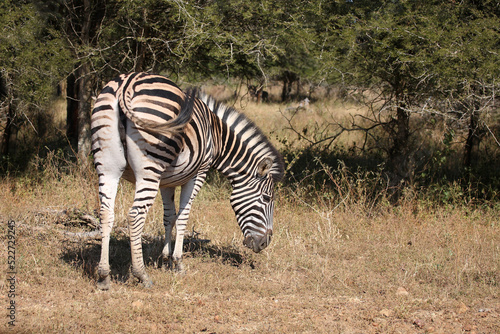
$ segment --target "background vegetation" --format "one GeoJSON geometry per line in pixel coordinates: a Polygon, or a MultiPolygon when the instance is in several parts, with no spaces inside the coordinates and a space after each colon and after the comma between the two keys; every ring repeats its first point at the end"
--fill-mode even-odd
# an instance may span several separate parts
{"type": "MultiPolygon", "coordinates": [[[[3,0],[0,5],[0,221],[15,220],[17,229],[19,330],[29,332],[177,332],[472,332],[499,333],[500,230],[498,220],[500,125],[497,91],[499,87],[500,7],[497,1],[363,1],[250,1],[116,0],[3,0]],[[104,84],[119,73],[145,71],[167,75],[184,87],[198,85],[224,102],[235,106],[255,121],[282,152],[287,164],[285,181],[278,187],[273,244],[261,254],[251,254],[241,244],[241,236],[228,203],[230,187],[217,173],[212,173],[197,199],[190,222],[191,235],[185,247],[188,270],[185,278],[158,269],[162,230],[162,209],[159,200],[152,208],[145,231],[144,243],[147,266],[156,286],[145,292],[129,275],[130,260],[126,220],[134,186],[122,182],[117,200],[116,225],[111,247],[112,289],[108,294],[94,290],[100,241],[80,236],[95,229],[98,205],[97,180],[89,155],[89,115],[93,101],[104,84]]],[[[1,259],[7,259],[6,224],[0,224],[1,259]]],[[[1,293],[2,306],[7,304],[6,293],[1,293]]]]}
{"type": "MultiPolygon", "coordinates": [[[[276,84],[280,91],[269,97],[282,102],[312,98],[319,89],[326,89],[341,101],[365,106],[364,113],[352,113],[350,120],[342,123],[322,120],[308,131],[293,128],[303,142],[304,155],[329,154],[331,167],[342,150],[336,140],[341,133],[355,131],[363,134],[362,138],[343,151],[342,159],[349,167],[358,168],[360,158],[386,173],[392,187],[428,185],[437,182],[458,182],[466,189],[474,182],[474,197],[495,197],[498,183],[498,113],[496,93],[499,85],[499,4],[495,1],[331,1],[262,1],[256,4],[245,1],[199,1],[129,0],[9,1],[0,4],[2,29],[0,55],[1,103],[1,168],[3,174],[25,170],[32,159],[58,148],[66,149],[85,165],[89,155],[89,113],[92,101],[106,82],[118,74],[133,71],[148,71],[167,75],[182,83],[196,84],[212,80],[232,87],[237,97],[243,86],[251,86],[258,100],[276,84]],[[50,112],[56,93],[67,101],[66,119],[50,112]],[[63,134],[53,129],[65,122],[63,134]]],[[[297,164],[297,170],[319,167],[297,164]]],[[[287,154],[297,155],[296,148],[288,148],[287,154]]]]}

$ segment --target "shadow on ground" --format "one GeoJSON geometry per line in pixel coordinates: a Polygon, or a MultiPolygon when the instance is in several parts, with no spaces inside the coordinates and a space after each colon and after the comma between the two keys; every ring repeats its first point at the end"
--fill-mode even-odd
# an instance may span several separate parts
{"type": "MultiPolygon", "coordinates": [[[[221,262],[222,264],[239,267],[243,265],[247,265],[254,269],[255,265],[251,257],[229,246],[220,246],[212,245],[208,239],[201,239],[197,237],[186,237],[184,240],[183,257],[197,257],[221,262]]],[[[90,279],[95,279],[97,276],[97,268],[100,258],[101,245],[99,240],[66,240],[60,258],[64,261],[72,266],[90,279]]],[[[131,257],[129,240],[126,235],[115,235],[111,237],[109,255],[110,253],[111,276],[113,280],[120,282],[126,282],[130,277],[130,271],[131,257]]],[[[143,240],[143,254],[146,267],[159,268],[163,266],[161,258],[161,254],[163,249],[163,238],[159,237],[153,238],[144,237],[143,240]]]]}

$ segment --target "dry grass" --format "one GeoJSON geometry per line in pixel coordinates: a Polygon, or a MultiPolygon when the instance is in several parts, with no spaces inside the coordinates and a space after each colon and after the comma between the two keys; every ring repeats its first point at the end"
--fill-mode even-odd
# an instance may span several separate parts
{"type": "MultiPolygon", "coordinates": [[[[297,131],[312,141],[318,140],[314,137],[314,133],[321,133],[325,136],[329,133],[336,133],[338,129],[337,123],[346,126],[352,116],[358,114],[365,115],[367,111],[366,107],[359,106],[351,102],[333,97],[327,96],[325,92],[318,92],[319,96],[313,94],[313,98],[321,98],[312,100],[307,106],[301,105],[301,101],[291,101],[285,104],[272,102],[256,104],[256,99],[251,97],[244,85],[240,89],[240,96],[234,100],[234,91],[224,86],[210,86],[203,88],[207,93],[241,111],[261,128],[263,132],[269,136],[279,149],[284,148],[283,139],[294,148],[303,147],[308,141],[298,141],[298,135],[291,128],[297,131]]],[[[337,145],[349,146],[362,140],[362,134],[354,132],[344,132],[336,141],[337,145]]],[[[273,86],[268,88],[272,100],[279,99],[281,87],[273,86]]]]}
{"type": "MultiPolygon", "coordinates": [[[[15,332],[38,333],[148,333],[152,332],[219,333],[303,332],[310,333],[500,333],[500,226],[498,222],[498,210],[463,206],[451,208],[427,205],[415,199],[404,201],[397,207],[383,201],[373,206],[355,190],[341,194],[307,193],[300,189],[281,188],[278,192],[274,236],[271,245],[260,254],[253,254],[242,245],[242,237],[228,201],[230,190],[224,182],[217,181],[205,185],[195,203],[188,228],[199,232],[198,239],[209,239],[208,243],[197,242],[195,237],[185,247],[186,276],[181,276],[158,268],[157,258],[161,251],[162,211],[159,199],[152,208],[145,231],[144,246],[147,269],[154,282],[154,288],[145,289],[129,274],[130,252],[127,236],[123,232],[128,205],[132,202],[132,186],[124,182],[119,189],[115,230],[111,244],[112,287],[109,292],[96,290],[96,266],[99,259],[99,241],[77,239],[64,233],[90,231],[78,216],[78,212],[93,214],[98,207],[96,177],[93,171],[81,171],[74,167],[67,172],[61,172],[54,157],[45,162],[45,172],[37,177],[5,178],[0,181],[0,259],[7,259],[7,231],[5,221],[16,221],[17,308],[15,332]],[[59,213],[65,209],[79,209],[68,215],[59,213]]],[[[275,105],[257,105],[250,103],[244,111],[267,133],[282,131],[277,123],[281,119],[275,105]]],[[[2,281],[0,302],[4,311],[8,302],[6,281],[2,281]]],[[[0,326],[0,333],[9,329],[5,320],[0,326]]]]}
{"type": "MultiPolygon", "coordinates": [[[[106,293],[95,289],[95,273],[100,247],[97,241],[78,240],[64,235],[64,231],[89,231],[87,227],[57,212],[71,207],[89,213],[97,208],[94,178],[76,173],[64,176],[49,176],[40,184],[25,184],[22,180],[4,179],[0,185],[1,220],[13,219],[16,223],[17,289],[17,330],[28,332],[117,332],[121,333],[166,332],[318,332],[331,333],[384,332],[414,333],[429,332],[446,333],[468,331],[492,333],[499,332],[500,232],[496,212],[492,210],[473,210],[465,208],[431,210],[412,201],[397,207],[382,205],[370,210],[353,200],[339,206],[320,200],[307,201],[284,189],[279,191],[273,244],[261,254],[250,253],[241,243],[241,235],[227,199],[229,193],[226,186],[206,185],[194,206],[190,224],[208,243],[186,245],[187,274],[183,277],[158,268],[156,260],[162,246],[155,236],[161,233],[161,204],[155,203],[146,230],[149,237],[144,240],[147,269],[155,283],[153,289],[145,290],[129,274],[129,247],[126,235],[116,230],[111,246],[112,290],[106,293]]],[[[131,199],[131,185],[122,184],[117,210],[117,227],[125,227],[125,214],[131,199]]],[[[7,231],[2,223],[1,242],[1,258],[6,259],[7,231]]],[[[7,304],[7,293],[2,293],[2,306],[7,304]]]]}

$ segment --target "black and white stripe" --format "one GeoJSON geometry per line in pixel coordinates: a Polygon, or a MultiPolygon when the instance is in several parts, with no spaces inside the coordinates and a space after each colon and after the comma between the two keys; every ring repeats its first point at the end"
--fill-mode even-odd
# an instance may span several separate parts
{"type": "Polygon", "coordinates": [[[144,267],[141,242],[141,237],[146,215],[160,188],[164,205],[165,245],[163,252],[164,259],[174,264],[176,269],[182,270],[181,262],[183,238],[192,203],[204,182],[209,168],[216,168],[228,177],[233,187],[231,202],[239,225],[244,235],[244,244],[258,253],[269,244],[273,226],[273,187],[283,177],[283,164],[281,156],[256,126],[243,115],[205,95],[197,96],[195,92],[184,93],[171,81],[165,77],[143,73],[133,73],[128,75],[122,75],[108,83],[97,99],[91,118],[92,138],[92,150],[99,179],[99,188],[102,241],[101,259],[98,267],[99,281],[98,286],[103,289],[109,289],[109,239],[114,219],[114,204],[119,180],[122,176],[136,185],[134,202],[129,212],[129,224],[132,258],[132,273],[146,285],[151,284],[144,267]],[[175,186],[181,186],[180,207],[176,210],[174,202],[175,186]],[[177,229],[175,250],[171,251],[171,233],[174,221],[177,229]]]}

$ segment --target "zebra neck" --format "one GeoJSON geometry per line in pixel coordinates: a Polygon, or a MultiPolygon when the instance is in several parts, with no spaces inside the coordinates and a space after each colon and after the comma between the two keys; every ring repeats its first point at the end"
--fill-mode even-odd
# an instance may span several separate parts
{"type": "Polygon", "coordinates": [[[229,124],[217,117],[218,121],[215,127],[214,136],[214,161],[213,166],[229,179],[233,187],[255,174],[258,162],[267,154],[272,153],[269,144],[258,130],[252,123],[244,124],[229,124]]]}
{"type": "Polygon", "coordinates": [[[258,163],[265,157],[269,157],[274,160],[271,173],[275,182],[278,182],[283,177],[284,171],[284,164],[281,156],[255,124],[243,114],[232,108],[218,102],[207,94],[201,94],[200,98],[206,105],[211,112],[209,113],[212,126],[213,154],[212,167],[217,169],[228,178],[234,187],[240,182],[242,182],[249,177],[255,177],[258,163]]]}

